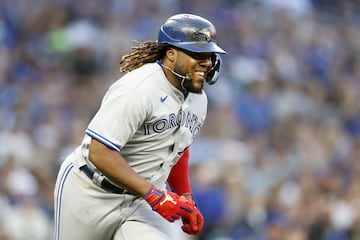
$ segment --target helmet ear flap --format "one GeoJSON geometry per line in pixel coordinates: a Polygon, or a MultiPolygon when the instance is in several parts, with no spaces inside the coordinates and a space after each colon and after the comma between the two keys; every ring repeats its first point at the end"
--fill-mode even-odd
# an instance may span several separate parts
{"type": "Polygon", "coordinates": [[[213,85],[218,79],[220,74],[221,62],[222,61],[220,55],[216,53],[215,53],[213,57],[211,58],[212,62],[212,67],[209,71],[207,75],[206,81],[209,85],[213,85]]]}

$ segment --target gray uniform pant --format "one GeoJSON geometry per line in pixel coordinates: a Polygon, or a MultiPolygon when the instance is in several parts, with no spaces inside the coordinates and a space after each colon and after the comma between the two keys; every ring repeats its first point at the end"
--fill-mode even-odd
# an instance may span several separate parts
{"type": "Polygon", "coordinates": [[[93,183],[84,173],[80,171],[72,154],[63,162],[58,175],[54,193],[55,199],[54,203],[55,215],[55,240],[128,240],[145,239],[153,240],[186,239],[185,235],[178,234],[179,225],[168,222],[150,208],[150,207],[142,198],[128,194],[116,194],[107,192],[93,183]]]}

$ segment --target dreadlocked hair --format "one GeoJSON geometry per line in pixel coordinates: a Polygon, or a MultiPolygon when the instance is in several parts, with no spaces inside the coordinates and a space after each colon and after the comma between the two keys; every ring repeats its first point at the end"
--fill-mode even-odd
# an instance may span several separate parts
{"type": "Polygon", "coordinates": [[[155,62],[155,61],[160,59],[163,57],[168,46],[167,44],[159,43],[155,41],[149,41],[141,42],[134,40],[134,42],[138,45],[132,47],[130,52],[122,57],[122,59],[120,63],[120,65],[124,64],[124,65],[120,67],[120,72],[129,72],[138,68],[147,63],[155,62]]]}

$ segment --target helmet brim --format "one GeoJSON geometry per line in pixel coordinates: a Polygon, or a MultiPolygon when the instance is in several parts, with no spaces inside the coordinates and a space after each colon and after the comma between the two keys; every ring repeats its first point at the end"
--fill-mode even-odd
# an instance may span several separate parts
{"type": "Polygon", "coordinates": [[[222,54],[226,54],[226,51],[225,51],[221,48],[214,42],[173,42],[169,43],[166,44],[168,44],[178,48],[193,52],[203,53],[206,52],[210,52],[222,54]]]}

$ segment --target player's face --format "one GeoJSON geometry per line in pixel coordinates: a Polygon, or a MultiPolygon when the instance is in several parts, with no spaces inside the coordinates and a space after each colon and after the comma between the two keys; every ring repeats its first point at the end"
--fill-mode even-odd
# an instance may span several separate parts
{"type": "Polygon", "coordinates": [[[211,58],[213,55],[213,53],[198,53],[187,51],[182,50],[178,50],[178,55],[175,67],[174,66],[174,71],[179,73],[183,75],[190,74],[192,79],[184,82],[184,87],[190,92],[201,93],[208,72],[212,66],[211,58]]]}

